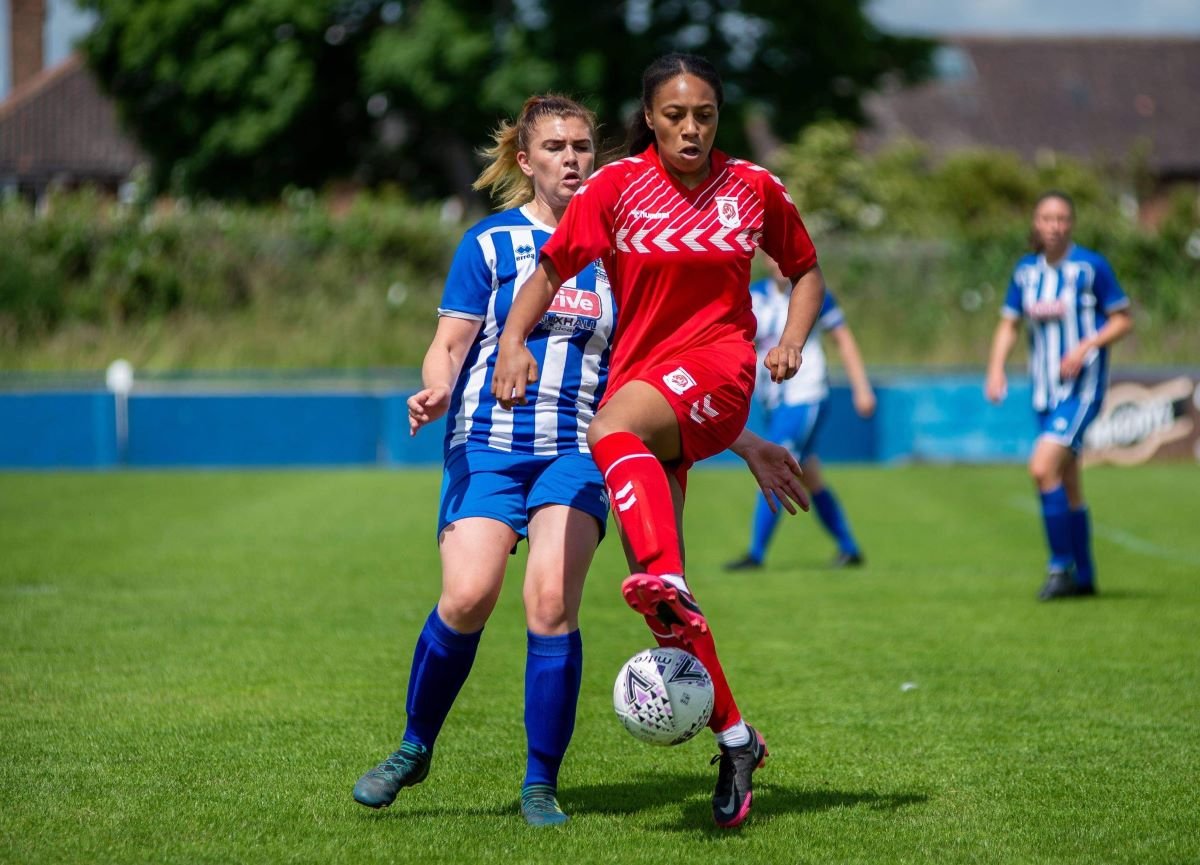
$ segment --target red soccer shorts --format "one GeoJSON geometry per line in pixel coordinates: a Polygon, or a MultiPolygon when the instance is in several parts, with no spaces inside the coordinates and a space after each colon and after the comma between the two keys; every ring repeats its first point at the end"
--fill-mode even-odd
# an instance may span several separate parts
{"type": "Polygon", "coordinates": [[[653,386],[665,396],[676,414],[681,437],[682,459],[676,474],[682,483],[684,474],[694,463],[726,450],[742,432],[748,419],[755,380],[755,355],[752,347],[743,343],[718,343],[692,350],[638,372],[635,378],[653,386]]]}

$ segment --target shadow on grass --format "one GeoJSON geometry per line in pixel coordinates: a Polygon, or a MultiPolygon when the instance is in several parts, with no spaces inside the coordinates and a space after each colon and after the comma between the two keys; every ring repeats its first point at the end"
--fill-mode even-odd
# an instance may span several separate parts
{"type": "MultiPolygon", "coordinates": [[[[728,831],[716,827],[712,819],[710,795],[713,778],[706,774],[677,773],[648,775],[616,782],[563,789],[560,796],[566,811],[576,814],[632,815],[639,812],[660,810],[674,802],[680,804],[677,819],[665,821],[659,828],[669,831],[711,830],[714,835],[729,835],[728,831]]],[[[758,819],[848,807],[865,807],[877,810],[896,810],[927,801],[928,795],[921,793],[880,793],[872,791],[853,792],[819,788],[803,789],[776,783],[764,778],[755,785],[754,812],[758,819]]]]}
{"type": "MultiPolygon", "coordinates": [[[[666,810],[674,813],[655,828],[665,831],[708,832],[715,836],[730,836],[729,832],[714,826],[710,802],[712,775],[696,773],[655,773],[608,783],[567,787],[560,790],[560,800],[565,811],[573,815],[627,815],[666,810]]],[[[790,814],[816,812],[838,808],[857,807],[892,811],[926,802],[929,796],[922,793],[880,793],[872,791],[855,792],[816,788],[802,789],[772,782],[764,778],[755,786],[754,817],[759,822],[790,814]]],[[[504,805],[431,806],[410,796],[411,805],[406,802],[403,790],[395,806],[377,811],[357,809],[367,819],[515,817],[519,812],[519,800],[515,797],[504,805]]]]}

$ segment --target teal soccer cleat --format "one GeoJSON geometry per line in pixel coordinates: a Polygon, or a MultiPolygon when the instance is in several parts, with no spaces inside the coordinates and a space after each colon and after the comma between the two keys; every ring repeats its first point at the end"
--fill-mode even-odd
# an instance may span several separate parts
{"type": "Polygon", "coordinates": [[[353,790],[353,798],[362,805],[376,809],[389,806],[395,799],[400,789],[418,784],[425,780],[429,772],[432,750],[408,741],[402,743],[401,747],[380,764],[367,772],[359,779],[353,790]]]}
{"type": "Polygon", "coordinates": [[[557,801],[555,788],[545,784],[532,784],[523,788],[521,795],[521,813],[529,825],[537,827],[561,825],[569,821],[569,816],[562,811],[557,801]]]}

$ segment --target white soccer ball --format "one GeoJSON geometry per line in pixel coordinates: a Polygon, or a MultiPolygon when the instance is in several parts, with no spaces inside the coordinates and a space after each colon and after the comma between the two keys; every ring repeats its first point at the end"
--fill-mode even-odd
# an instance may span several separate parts
{"type": "Polygon", "coordinates": [[[631,658],[620,669],[613,690],[614,709],[623,726],[636,738],[651,744],[667,746],[685,742],[706,726],[714,706],[714,689],[710,675],[698,658],[680,648],[661,648],[645,649],[631,658]]]}

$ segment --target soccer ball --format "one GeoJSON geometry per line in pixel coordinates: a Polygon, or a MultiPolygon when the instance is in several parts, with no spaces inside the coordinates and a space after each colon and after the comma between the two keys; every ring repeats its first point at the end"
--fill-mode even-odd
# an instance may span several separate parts
{"type": "Polygon", "coordinates": [[[706,726],[714,706],[714,689],[710,675],[698,658],[680,648],[659,648],[642,650],[626,662],[619,671],[613,690],[614,709],[623,726],[636,738],[651,744],[667,746],[685,742],[706,726]]]}

